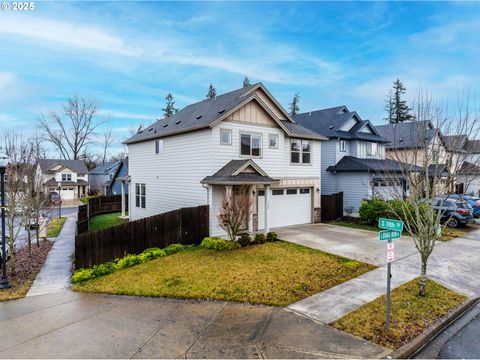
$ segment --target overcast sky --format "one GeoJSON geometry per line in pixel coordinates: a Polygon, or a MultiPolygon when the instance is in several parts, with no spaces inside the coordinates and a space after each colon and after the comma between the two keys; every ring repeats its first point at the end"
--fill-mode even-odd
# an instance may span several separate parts
{"type": "Polygon", "coordinates": [[[454,100],[458,91],[466,89],[473,93],[480,91],[480,3],[348,2],[263,2],[226,3],[206,2],[44,2],[37,1],[33,12],[0,11],[0,127],[16,127],[30,133],[39,114],[58,107],[69,96],[74,94],[98,100],[100,116],[112,125],[120,142],[127,136],[129,127],[152,123],[161,113],[165,95],[171,91],[179,108],[205,97],[209,84],[213,83],[219,93],[240,87],[245,74],[254,82],[262,81],[286,108],[295,92],[300,93],[300,110],[305,111],[341,105],[357,111],[362,118],[381,124],[384,114],[384,100],[394,79],[400,78],[407,87],[408,98],[413,98],[419,87],[427,88],[441,99],[454,100]]]}

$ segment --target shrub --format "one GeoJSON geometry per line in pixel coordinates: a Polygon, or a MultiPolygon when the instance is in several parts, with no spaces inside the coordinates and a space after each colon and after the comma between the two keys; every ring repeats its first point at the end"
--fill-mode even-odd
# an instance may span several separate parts
{"type": "Polygon", "coordinates": [[[91,270],[92,270],[92,277],[94,278],[106,275],[112,273],[117,270],[116,269],[116,264],[113,262],[108,262],[106,263],[94,266],[91,270]]]}
{"type": "Polygon", "coordinates": [[[162,250],[167,254],[165,255],[170,255],[178,252],[184,249],[184,246],[181,244],[172,244],[162,250]]]}
{"type": "Polygon", "coordinates": [[[278,238],[277,234],[274,232],[268,232],[266,236],[266,241],[269,242],[273,242],[277,240],[278,238]]]}
{"type": "Polygon", "coordinates": [[[234,241],[221,239],[222,238],[209,237],[205,238],[204,238],[200,246],[209,249],[220,251],[232,250],[240,247],[240,244],[234,241]]]}
{"type": "Polygon", "coordinates": [[[117,270],[123,269],[142,263],[140,255],[128,255],[118,261],[116,265],[117,270]]]}
{"type": "Polygon", "coordinates": [[[378,225],[378,219],[382,217],[388,217],[390,212],[388,206],[385,201],[379,198],[375,198],[371,200],[366,200],[362,201],[359,211],[359,214],[362,220],[372,225],[378,225]]]}
{"type": "Polygon", "coordinates": [[[255,236],[254,243],[257,244],[262,244],[266,242],[266,238],[264,234],[262,233],[257,233],[255,236]]]}
{"type": "Polygon", "coordinates": [[[93,269],[80,269],[76,271],[75,272],[72,276],[71,281],[73,283],[77,283],[92,279],[93,277],[93,269]]]}
{"type": "Polygon", "coordinates": [[[245,247],[251,245],[252,241],[251,236],[248,234],[244,234],[236,241],[241,245],[239,246],[245,247]]]}

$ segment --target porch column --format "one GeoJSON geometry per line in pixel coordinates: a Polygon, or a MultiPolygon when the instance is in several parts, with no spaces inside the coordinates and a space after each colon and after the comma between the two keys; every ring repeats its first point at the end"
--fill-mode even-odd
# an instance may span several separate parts
{"type": "Polygon", "coordinates": [[[265,196],[264,194],[265,201],[264,208],[265,212],[264,217],[264,232],[266,235],[269,231],[269,201],[270,185],[265,185],[265,196]]]}
{"type": "Polygon", "coordinates": [[[254,193],[256,189],[254,185],[250,185],[248,188],[249,207],[248,210],[248,220],[247,229],[249,233],[253,233],[253,219],[254,209],[255,197],[254,193]]]}
{"type": "Polygon", "coordinates": [[[232,197],[232,192],[233,186],[229,185],[226,185],[225,188],[225,192],[226,198],[230,200],[232,197]]]}
{"type": "Polygon", "coordinates": [[[125,217],[125,191],[124,187],[125,183],[122,179],[121,184],[121,217],[125,217]]]}

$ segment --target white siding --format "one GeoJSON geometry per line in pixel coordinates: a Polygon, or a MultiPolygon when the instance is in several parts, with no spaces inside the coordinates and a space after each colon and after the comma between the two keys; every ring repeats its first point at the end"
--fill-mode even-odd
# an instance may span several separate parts
{"type": "Polygon", "coordinates": [[[131,220],[137,219],[184,207],[203,205],[207,203],[207,190],[203,188],[200,182],[205,176],[212,174],[211,139],[211,130],[207,129],[165,138],[163,154],[155,154],[155,141],[148,141],[129,145],[129,174],[131,178],[129,189],[129,207],[131,220]],[[135,183],[146,183],[146,209],[135,207],[135,183]]]}
{"type": "Polygon", "coordinates": [[[71,181],[76,182],[77,180],[77,173],[74,172],[69,169],[65,168],[55,174],[55,179],[57,182],[61,182],[62,180],[62,174],[71,174],[71,181]]]}

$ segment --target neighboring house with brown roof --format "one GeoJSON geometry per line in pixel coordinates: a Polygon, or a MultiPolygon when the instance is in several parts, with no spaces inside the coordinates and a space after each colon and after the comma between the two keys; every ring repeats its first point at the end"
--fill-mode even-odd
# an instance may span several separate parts
{"type": "Polygon", "coordinates": [[[320,165],[321,149],[320,142],[326,138],[296,123],[267,89],[260,83],[239,89],[187,106],[168,118],[158,120],[126,141],[129,155],[128,177],[130,182],[129,191],[129,218],[133,220],[180,208],[208,204],[210,208],[210,235],[221,236],[225,234],[218,224],[217,218],[224,196],[245,191],[250,197],[252,205],[244,222],[244,230],[251,232],[277,227],[318,221],[320,214],[320,165]]]}
{"type": "Polygon", "coordinates": [[[65,200],[79,198],[82,196],[87,194],[89,189],[88,176],[89,171],[82,160],[48,159],[43,159],[38,161],[37,168],[37,176],[39,176],[44,187],[44,190],[47,195],[55,192],[57,194],[60,188],[61,199],[65,200]]]}

